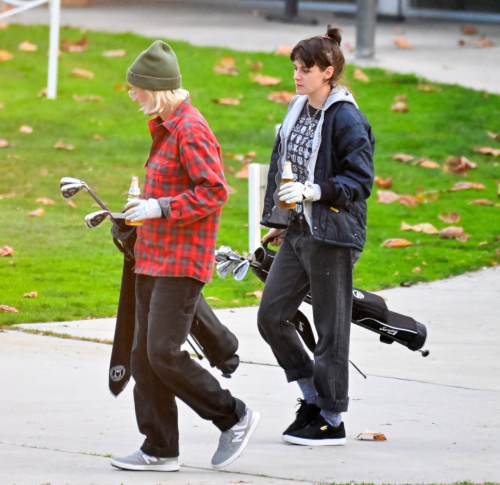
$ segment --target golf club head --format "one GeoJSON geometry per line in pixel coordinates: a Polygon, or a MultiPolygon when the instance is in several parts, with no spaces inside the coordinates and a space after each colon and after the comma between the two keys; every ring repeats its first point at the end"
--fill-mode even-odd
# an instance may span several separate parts
{"type": "Polygon", "coordinates": [[[233,276],[236,281],[241,281],[246,275],[250,266],[250,262],[247,260],[243,260],[245,261],[241,261],[234,269],[233,272],[233,276]]]}
{"type": "Polygon", "coordinates": [[[85,183],[79,182],[81,183],[68,184],[61,187],[61,193],[64,198],[67,199],[71,198],[84,188],[87,187],[85,183]]]}
{"type": "Polygon", "coordinates": [[[228,246],[221,246],[215,253],[215,260],[217,263],[228,260],[227,259],[227,254],[231,253],[232,251],[230,247],[228,246]]]}
{"type": "Polygon", "coordinates": [[[70,177],[62,177],[60,181],[60,187],[71,184],[84,184],[86,183],[78,179],[70,177]]]}
{"type": "Polygon", "coordinates": [[[94,228],[101,224],[104,220],[110,217],[110,211],[101,210],[92,213],[85,216],[85,220],[87,227],[92,228],[94,228]]]}
{"type": "Polygon", "coordinates": [[[235,266],[236,266],[237,262],[228,260],[230,261],[223,261],[217,264],[216,269],[217,273],[221,278],[225,278],[231,273],[235,266]]]}

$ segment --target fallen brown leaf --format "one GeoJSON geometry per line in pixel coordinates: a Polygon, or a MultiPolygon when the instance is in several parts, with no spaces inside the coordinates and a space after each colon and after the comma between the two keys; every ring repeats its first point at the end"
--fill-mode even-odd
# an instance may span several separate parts
{"type": "Polygon", "coordinates": [[[494,204],[495,203],[487,199],[477,199],[475,200],[470,202],[469,204],[478,205],[493,206],[494,204]]]}
{"type": "Polygon", "coordinates": [[[88,38],[83,36],[79,41],[72,42],[64,38],[62,40],[61,38],[60,47],[62,51],[77,53],[78,52],[82,52],[86,50],[88,46],[88,38]]]}
{"type": "Polygon", "coordinates": [[[37,45],[33,44],[28,41],[23,41],[18,47],[19,50],[22,51],[30,52],[37,51],[38,48],[37,45]]]}
{"type": "Polygon", "coordinates": [[[204,298],[207,300],[210,301],[220,301],[220,299],[216,297],[212,296],[209,296],[204,298]]]}
{"type": "Polygon", "coordinates": [[[495,249],[495,252],[497,256],[500,256],[500,248],[496,248],[498,249],[495,249]]]}
{"type": "Polygon", "coordinates": [[[262,296],[262,290],[257,290],[253,292],[246,293],[247,296],[253,296],[260,299],[262,296]]]}
{"type": "Polygon", "coordinates": [[[496,181],[498,192],[497,194],[499,198],[500,196],[500,180],[496,180],[496,181]]]}
{"type": "Polygon", "coordinates": [[[281,104],[288,105],[295,95],[295,93],[291,92],[283,91],[280,91],[276,92],[272,92],[268,95],[267,99],[270,101],[273,101],[281,104]]]}
{"type": "Polygon", "coordinates": [[[401,226],[400,230],[404,231],[409,230],[417,232],[423,232],[427,234],[438,234],[439,230],[429,223],[421,223],[413,226],[408,224],[403,221],[401,224],[401,226]]]}
{"type": "Polygon", "coordinates": [[[0,103],[0,109],[3,109],[4,108],[4,104],[2,103],[0,103]]]}
{"type": "Polygon", "coordinates": [[[430,160],[424,157],[421,157],[418,161],[414,162],[413,165],[417,165],[426,168],[433,169],[440,168],[440,167],[439,163],[430,160]]]}
{"type": "Polygon", "coordinates": [[[468,25],[464,25],[461,30],[464,35],[475,35],[477,34],[477,30],[474,26],[468,25]]]}
{"type": "Polygon", "coordinates": [[[485,190],[486,188],[483,184],[475,182],[468,182],[464,181],[462,182],[458,182],[454,184],[454,185],[449,191],[467,190],[472,189],[481,190],[485,190]]]}
{"type": "Polygon", "coordinates": [[[74,94],[73,95],[73,99],[77,102],[102,102],[103,100],[102,96],[96,95],[87,95],[81,96],[74,94]]]}
{"type": "Polygon", "coordinates": [[[94,140],[99,141],[103,141],[104,139],[104,137],[103,136],[99,134],[95,134],[93,137],[94,140]]]}
{"type": "Polygon", "coordinates": [[[275,85],[279,84],[282,80],[279,78],[273,77],[260,74],[255,74],[257,75],[250,75],[252,81],[264,86],[275,85]]]}
{"type": "Polygon", "coordinates": [[[36,292],[30,292],[25,294],[24,293],[23,298],[36,298],[38,297],[38,293],[36,292]]]}
{"type": "Polygon", "coordinates": [[[413,156],[406,154],[400,153],[398,154],[394,154],[392,157],[393,160],[401,161],[404,163],[406,163],[413,160],[414,158],[413,156]]]}
{"type": "Polygon", "coordinates": [[[396,238],[394,239],[389,239],[383,242],[382,247],[399,248],[407,247],[409,246],[413,246],[411,242],[405,239],[400,239],[396,238]]]}
{"type": "Polygon", "coordinates": [[[407,101],[407,95],[402,94],[404,95],[399,95],[395,96],[394,100],[397,102],[402,102],[407,101]]]}
{"type": "Polygon", "coordinates": [[[217,104],[228,105],[238,105],[240,104],[240,100],[237,98],[221,98],[219,99],[212,99],[212,102],[217,104]]]}
{"type": "Polygon", "coordinates": [[[231,479],[229,483],[252,483],[252,481],[245,480],[241,479],[231,479]]]}
{"type": "Polygon", "coordinates": [[[276,54],[279,55],[287,56],[287,57],[291,55],[293,48],[292,46],[284,45],[279,45],[276,51],[276,54]]]}
{"type": "Polygon", "coordinates": [[[258,71],[262,70],[263,66],[262,62],[259,61],[253,62],[247,58],[246,63],[251,71],[258,71]]]}
{"type": "Polygon", "coordinates": [[[0,61],[7,61],[12,59],[13,57],[13,55],[9,52],[5,50],[0,50],[0,61]]]}
{"type": "Polygon", "coordinates": [[[14,250],[12,247],[8,246],[2,246],[4,247],[0,247],[0,257],[14,256],[14,250]]]}
{"type": "Polygon", "coordinates": [[[416,267],[412,269],[413,274],[414,273],[418,273],[421,272],[421,268],[420,267],[416,267]]]}
{"type": "Polygon", "coordinates": [[[19,311],[16,308],[5,305],[0,305],[0,311],[7,312],[17,313],[19,311]]]}
{"type": "Polygon", "coordinates": [[[383,433],[379,432],[373,432],[369,430],[365,430],[357,436],[357,439],[361,440],[382,441],[383,441],[387,440],[386,436],[383,433]]]}
{"type": "Polygon", "coordinates": [[[104,57],[122,57],[126,55],[126,51],[122,49],[116,49],[114,50],[108,50],[103,52],[102,55],[104,57]]]}
{"type": "Polygon", "coordinates": [[[482,38],[474,39],[470,39],[466,40],[462,39],[459,41],[459,45],[462,46],[470,46],[484,48],[488,48],[493,47],[496,45],[494,43],[485,37],[480,37],[482,38]]]}
{"type": "Polygon", "coordinates": [[[489,245],[489,242],[485,241],[480,242],[478,245],[481,246],[489,245]]]}
{"type": "Polygon", "coordinates": [[[10,144],[7,140],[3,139],[0,139],[0,148],[5,148],[10,146],[10,144]]]}
{"type": "Polygon", "coordinates": [[[454,212],[449,212],[451,213],[447,214],[443,212],[438,216],[440,220],[446,223],[457,223],[459,222],[461,218],[459,214],[454,212]]]}
{"type": "Polygon", "coordinates": [[[482,147],[478,148],[475,148],[474,151],[485,155],[490,155],[496,157],[500,155],[500,149],[495,149],[491,147],[482,147]]]}
{"type": "Polygon", "coordinates": [[[491,266],[495,267],[499,266],[499,263],[498,263],[494,261],[492,261],[491,264],[491,266]]]}
{"type": "Polygon", "coordinates": [[[44,210],[43,208],[38,208],[28,213],[28,216],[33,217],[39,217],[43,216],[45,211],[44,210]]]}
{"type": "Polygon", "coordinates": [[[376,176],[375,178],[375,182],[378,188],[388,188],[392,187],[393,181],[392,183],[392,178],[388,177],[390,178],[383,179],[382,177],[376,176]]]}
{"type": "Polygon", "coordinates": [[[439,237],[443,238],[452,239],[456,238],[456,237],[461,235],[464,234],[464,229],[461,227],[451,226],[441,230],[439,233],[439,237]]]}
{"type": "Polygon", "coordinates": [[[357,68],[354,71],[354,79],[367,83],[370,82],[370,79],[361,69],[357,68]]]}
{"type": "Polygon", "coordinates": [[[73,69],[70,75],[72,77],[82,78],[86,78],[90,79],[94,78],[94,74],[93,72],[78,68],[74,68],[76,69],[73,69]]]}
{"type": "Polygon", "coordinates": [[[69,200],[65,201],[68,203],[66,204],[73,208],[76,208],[77,207],[75,203],[73,201],[69,200]]]}
{"type": "Polygon", "coordinates": [[[47,88],[43,88],[37,95],[37,97],[46,97],[47,95],[47,88]]]}
{"type": "Polygon", "coordinates": [[[242,167],[235,175],[236,178],[248,179],[249,175],[248,163],[244,163],[242,167]]]}
{"type": "Polygon", "coordinates": [[[441,91],[441,88],[437,86],[423,83],[419,83],[418,85],[418,89],[423,92],[434,92],[441,91]]]}
{"type": "Polygon", "coordinates": [[[227,190],[229,195],[231,195],[237,193],[237,190],[231,186],[227,186],[227,190]]]}
{"type": "Polygon", "coordinates": [[[405,113],[410,111],[406,103],[404,102],[397,102],[391,106],[391,110],[395,112],[405,113]]]}
{"type": "Polygon", "coordinates": [[[54,146],[54,148],[59,149],[69,150],[73,150],[74,148],[74,146],[69,144],[64,144],[63,139],[58,140],[54,146]]]}
{"type": "Polygon", "coordinates": [[[19,131],[26,134],[31,134],[33,132],[33,128],[27,125],[22,125],[19,131]]]}
{"type": "Polygon", "coordinates": [[[460,242],[465,242],[471,237],[473,237],[469,234],[460,234],[462,235],[458,235],[455,239],[460,242]]]}
{"type": "Polygon", "coordinates": [[[469,160],[464,156],[451,156],[446,159],[444,163],[444,170],[451,173],[460,174],[467,173],[469,170],[477,168],[477,164],[469,160]]]}
{"type": "Polygon", "coordinates": [[[46,205],[54,205],[55,201],[49,198],[37,198],[36,201],[36,203],[40,203],[46,205]]]}
{"type": "Polygon", "coordinates": [[[416,205],[421,202],[420,198],[414,196],[408,195],[400,195],[398,199],[398,202],[403,205],[407,206],[412,207],[416,205]]]}
{"type": "Polygon", "coordinates": [[[500,140],[500,133],[496,133],[489,131],[487,131],[488,136],[493,139],[498,140],[500,140]]]}
{"type": "Polygon", "coordinates": [[[219,74],[234,75],[238,75],[239,71],[236,66],[235,60],[230,57],[226,57],[219,59],[215,66],[214,65],[213,71],[219,74]]]}
{"type": "Polygon", "coordinates": [[[395,39],[394,38],[394,43],[398,49],[412,49],[412,47],[404,37],[399,37],[395,39]]]}
{"type": "Polygon", "coordinates": [[[8,28],[9,24],[7,22],[1,21],[0,22],[0,30],[4,30],[8,28]]]}
{"type": "Polygon", "coordinates": [[[378,190],[377,192],[378,198],[377,202],[380,203],[389,204],[399,199],[399,195],[392,191],[378,190]]]}

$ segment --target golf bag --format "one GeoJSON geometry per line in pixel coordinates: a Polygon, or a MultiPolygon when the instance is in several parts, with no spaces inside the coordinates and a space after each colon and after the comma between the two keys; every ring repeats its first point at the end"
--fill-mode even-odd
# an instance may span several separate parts
{"type": "MultiPolygon", "coordinates": [[[[113,395],[118,396],[126,386],[131,376],[131,355],[135,326],[135,274],[133,270],[135,263],[133,248],[136,240],[136,228],[125,225],[122,220],[113,223],[111,231],[115,245],[124,255],[124,261],[120,294],[118,310],[109,373],[109,388],[113,395]]],[[[190,334],[212,367],[217,367],[228,378],[237,368],[239,364],[239,358],[236,352],[238,348],[238,341],[235,335],[220,322],[202,295],[200,295],[193,321],[190,334]]],[[[199,358],[203,358],[193,347],[199,358]]]]}
{"type": "MultiPolygon", "coordinates": [[[[379,335],[381,342],[388,344],[396,342],[414,351],[419,351],[424,346],[427,335],[426,326],[412,318],[389,310],[384,299],[377,295],[357,288],[353,288],[352,323],[367,329],[379,335]]],[[[266,242],[254,252],[253,259],[257,264],[251,266],[252,271],[261,281],[265,282],[277,252],[269,248],[266,242]]],[[[313,352],[316,344],[308,318],[299,310],[292,320],[299,334],[308,348],[313,352]]],[[[310,304],[313,302],[309,292],[304,301],[310,304]]],[[[428,356],[429,351],[421,351],[424,357],[428,356]]]]}

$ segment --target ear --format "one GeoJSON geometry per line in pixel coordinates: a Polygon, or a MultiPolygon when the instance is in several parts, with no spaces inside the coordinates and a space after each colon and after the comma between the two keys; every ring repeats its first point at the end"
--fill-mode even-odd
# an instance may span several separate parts
{"type": "Polygon", "coordinates": [[[326,81],[328,80],[333,76],[334,70],[333,66],[328,66],[323,73],[324,77],[322,78],[326,81]]]}

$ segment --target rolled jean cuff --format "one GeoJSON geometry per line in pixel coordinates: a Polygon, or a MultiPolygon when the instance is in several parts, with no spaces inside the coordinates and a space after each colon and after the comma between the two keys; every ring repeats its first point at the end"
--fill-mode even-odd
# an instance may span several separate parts
{"type": "Polygon", "coordinates": [[[234,410],[231,414],[227,416],[222,419],[212,422],[222,433],[228,430],[238,423],[245,414],[246,407],[245,403],[240,400],[236,398],[233,398],[235,402],[234,410]]]}
{"type": "Polygon", "coordinates": [[[158,458],[177,458],[179,455],[179,448],[178,443],[174,445],[167,447],[158,447],[149,443],[146,439],[140,449],[144,453],[151,456],[158,458]]]}
{"type": "Polygon", "coordinates": [[[323,398],[318,396],[316,400],[316,403],[322,410],[336,412],[347,412],[349,402],[349,398],[342,400],[335,400],[323,398]]]}
{"type": "Polygon", "coordinates": [[[314,363],[311,359],[307,364],[297,369],[285,370],[286,377],[288,382],[292,382],[302,378],[306,378],[313,377],[314,373],[314,363]]]}

